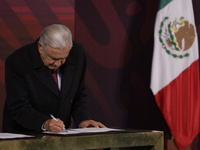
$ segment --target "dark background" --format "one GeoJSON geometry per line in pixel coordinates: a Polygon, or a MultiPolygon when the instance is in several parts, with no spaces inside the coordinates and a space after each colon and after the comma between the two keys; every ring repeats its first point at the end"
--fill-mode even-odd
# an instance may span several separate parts
{"type": "MultiPolygon", "coordinates": [[[[155,102],[154,97],[150,89],[150,84],[151,66],[154,40],[153,36],[154,32],[154,26],[158,4],[158,0],[33,0],[1,0],[0,3],[0,128],[2,123],[2,111],[5,100],[4,69],[4,62],[8,55],[20,47],[32,42],[38,38],[43,28],[48,25],[55,23],[62,23],[69,27],[72,32],[74,40],[83,44],[87,53],[88,67],[86,75],[86,82],[88,97],[88,105],[92,119],[99,121],[109,127],[118,127],[140,129],[161,130],[165,131],[166,135],[170,135],[170,132],[162,115],[155,102]]],[[[192,0],[193,2],[195,19],[198,35],[200,35],[200,12],[199,8],[200,4],[200,0],[192,0]]],[[[191,150],[197,150],[197,143],[191,150]]]]}

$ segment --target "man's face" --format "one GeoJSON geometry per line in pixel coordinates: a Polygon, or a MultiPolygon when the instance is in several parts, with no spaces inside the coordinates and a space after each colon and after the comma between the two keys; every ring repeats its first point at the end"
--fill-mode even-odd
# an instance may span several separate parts
{"type": "Polygon", "coordinates": [[[46,66],[50,69],[56,69],[58,68],[65,63],[67,57],[70,51],[70,45],[65,48],[66,49],[60,49],[54,48],[50,46],[49,45],[47,50],[45,50],[43,49],[40,42],[38,42],[38,49],[42,60],[45,66],[46,66]]]}

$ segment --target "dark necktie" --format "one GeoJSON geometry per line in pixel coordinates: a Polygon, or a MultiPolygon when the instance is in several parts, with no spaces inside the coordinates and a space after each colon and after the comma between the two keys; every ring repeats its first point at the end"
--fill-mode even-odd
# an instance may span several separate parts
{"type": "Polygon", "coordinates": [[[58,86],[58,82],[57,71],[56,69],[52,69],[51,71],[52,75],[54,78],[58,86]]]}

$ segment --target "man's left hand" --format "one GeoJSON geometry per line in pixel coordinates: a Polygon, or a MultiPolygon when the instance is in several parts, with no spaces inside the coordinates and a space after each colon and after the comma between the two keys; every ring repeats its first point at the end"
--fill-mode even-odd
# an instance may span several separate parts
{"type": "Polygon", "coordinates": [[[106,128],[106,126],[99,122],[97,122],[93,120],[84,120],[86,121],[82,121],[79,125],[80,129],[81,128],[93,127],[100,128],[98,127],[102,128],[106,128]]]}

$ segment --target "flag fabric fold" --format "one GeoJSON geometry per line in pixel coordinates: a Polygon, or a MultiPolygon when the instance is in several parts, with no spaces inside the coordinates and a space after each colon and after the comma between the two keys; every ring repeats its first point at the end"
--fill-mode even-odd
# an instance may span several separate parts
{"type": "Polygon", "coordinates": [[[154,36],[154,48],[152,64],[151,83],[151,88],[153,93],[155,97],[156,102],[162,113],[166,121],[178,147],[181,150],[183,150],[192,143],[193,139],[196,137],[200,130],[199,124],[200,118],[200,100],[199,77],[199,53],[197,36],[194,18],[192,2],[191,0],[160,0],[159,7],[156,18],[154,36]]]}

